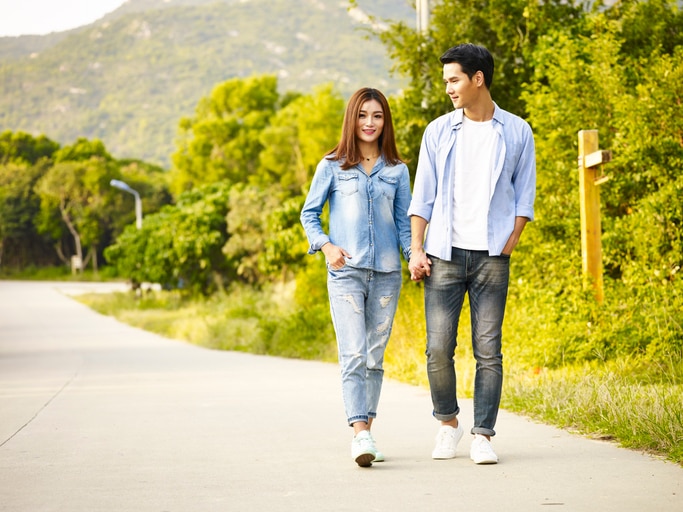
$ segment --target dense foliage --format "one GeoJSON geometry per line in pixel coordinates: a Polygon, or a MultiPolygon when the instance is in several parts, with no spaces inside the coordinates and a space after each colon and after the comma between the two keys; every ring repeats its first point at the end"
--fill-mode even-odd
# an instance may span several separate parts
{"type": "Polygon", "coordinates": [[[79,270],[90,264],[96,271],[101,253],[135,217],[132,196],[123,193],[108,185],[112,179],[123,180],[145,196],[144,207],[148,213],[171,201],[166,174],[158,167],[137,160],[114,160],[100,141],[80,138],[74,144],[62,147],[44,136],[35,138],[25,132],[6,132],[0,133],[0,265],[5,268],[19,269],[63,263],[70,266],[73,256],[81,263],[79,270]]]}

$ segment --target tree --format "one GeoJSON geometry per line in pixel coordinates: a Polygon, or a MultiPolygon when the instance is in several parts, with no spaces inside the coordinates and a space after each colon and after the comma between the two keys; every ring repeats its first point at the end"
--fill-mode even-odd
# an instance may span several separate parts
{"type": "Polygon", "coordinates": [[[104,255],[120,276],[125,276],[137,285],[143,282],[159,283],[168,288],[183,288],[193,292],[206,294],[224,285],[233,275],[221,250],[227,238],[225,221],[228,207],[228,183],[218,182],[185,193],[180,196],[176,205],[163,206],[160,211],[146,217],[141,230],[129,225],[112,245],[105,249],[104,255]]]}
{"type": "Polygon", "coordinates": [[[17,132],[5,131],[0,134],[0,164],[5,164],[9,162],[35,164],[42,159],[50,159],[59,148],[59,144],[49,139],[43,135],[35,137],[23,132],[17,132]]]}
{"type": "Polygon", "coordinates": [[[246,282],[256,284],[263,281],[264,277],[259,267],[259,258],[265,249],[267,220],[270,212],[274,210],[280,202],[280,198],[266,189],[254,186],[240,185],[233,186],[229,195],[230,208],[226,218],[229,236],[222,249],[234,269],[237,276],[246,282]]]}
{"type": "Polygon", "coordinates": [[[69,258],[60,244],[64,228],[68,230],[73,244],[68,253],[72,252],[82,264],[81,270],[92,259],[95,270],[97,270],[97,247],[105,230],[107,205],[111,200],[112,191],[109,182],[116,175],[116,165],[98,156],[92,156],[88,160],[76,161],[61,160],[47,170],[37,183],[36,190],[41,200],[41,209],[38,225],[39,232],[50,234],[54,240],[60,241],[56,247],[57,252],[65,263],[69,263],[69,258]],[[84,258],[83,246],[90,248],[87,254],[84,258]]]}
{"type": "Polygon", "coordinates": [[[183,118],[180,123],[180,131],[177,151],[173,154],[172,187],[176,194],[193,187],[225,180],[231,183],[247,183],[254,179],[258,168],[259,154],[263,148],[259,139],[260,133],[268,124],[276,109],[279,97],[276,77],[264,76],[245,79],[231,79],[215,87],[209,96],[200,100],[194,118],[183,118]]]}
{"type": "Polygon", "coordinates": [[[261,171],[259,175],[265,187],[277,182],[289,195],[300,195],[305,185],[309,184],[318,163],[325,153],[331,149],[338,140],[345,106],[343,98],[331,85],[316,87],[312,94],[300,96],[288,103],[273,116],[270,123],[260,134],[260,140],[263,150],[260,154],[261,171]]]}
{"type": "Polygon", "coordinates": [[[32,263],[36,264],[52,262],[50,247],[45,238],[38,235],[34,225],[34,220],[40,210],[40,199],[34,191],[35,185],[47,169],[48,161],[44,159],[37,164],[33,165],[20,161],[0,164],[0,265],[21,267],[32,263]]]}
{"type": "Polygon", "coordinates": [[[102,141],[97,139],[90,140],[81,136],[71,145],[64,146],[55,152],[54,157],[55,162],[72,162],[89,160],[93,158],[98,158],[104,161],[109,161],[113,160],[111,156],[107,151],[102,141]]]}

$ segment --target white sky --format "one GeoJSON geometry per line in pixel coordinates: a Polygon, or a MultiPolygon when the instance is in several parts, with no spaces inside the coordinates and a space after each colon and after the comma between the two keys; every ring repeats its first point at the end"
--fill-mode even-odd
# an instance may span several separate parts
{"type": "Polygon", "coordinates": [[[35,35],[67,30],[91,23],[111,12],[128,0],[0,0],[0,36],[35,35]]]}

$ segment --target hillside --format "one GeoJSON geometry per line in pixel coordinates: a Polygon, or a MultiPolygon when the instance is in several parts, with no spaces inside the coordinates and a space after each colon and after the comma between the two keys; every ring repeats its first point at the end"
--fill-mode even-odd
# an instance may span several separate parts
{"type": "Polygon", "coordinates": [[[79,136],[101,139],[116,158],[133,157],[168,166],[180,117],[192,115],[197,100],[208,94],[215,85],[228,79],[259,74],[276,74],[282,92],[290,90],[308,92],[317,84],[332,82],[346,96],[359,87],[371,84],[393,95],[401,86],[399,79],[389,74],[391,63],[381,42],[368,38],[366,13],[382,19],[402,20],[412,24],[414,12],[407,0],[360,0],[357,9],[349,11],[347,2],[336,0],[217,0],[130,0],[119,9],[92,25],[58,34],[0,39],[0,130],[25,131],[36,135],[42,133],[63,144],[71,143],[79,136]]]}

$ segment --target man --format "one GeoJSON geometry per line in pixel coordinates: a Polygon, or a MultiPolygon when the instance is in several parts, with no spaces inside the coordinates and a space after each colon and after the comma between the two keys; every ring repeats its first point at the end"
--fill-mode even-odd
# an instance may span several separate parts
{"type": "Polygon", "coordinates": [[[444,83],[455,110],[432,121],[423,135],[410,209],[412,253],[409,268],[413,281],[424,280],[427,339],[427,369],[435,418],[441,422],[432,456],[435,460],[455,458],[457,444],[463,436],[463,429],[457,418],[459,408],[456,393],[456,378],[453,360],[460,314],[466,293],[470,302],[473,352],[476,362],[474,389],[474,424],[470,457],[476,464],[495,464],[499,460],[491,444],[500,401],[503,375],[501,345],[503,319],[508,286],[510,257],[527,222],[533,219],[533,205],[535,197],[535,153],[533,135],[527,122],[495,105],[490,92],[494,65],[493,58],[487,49],[471,44],[461,44],[446,51],[441,57],[444,83]]]}

